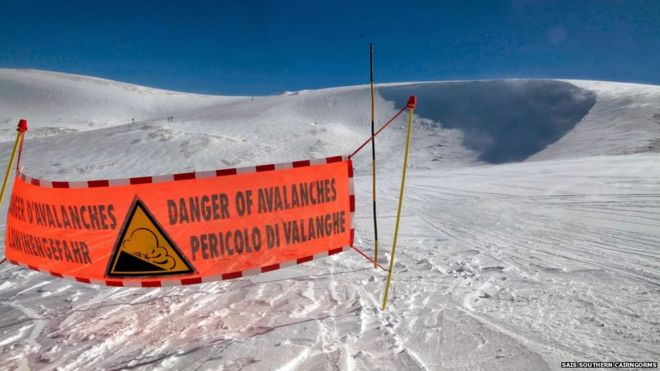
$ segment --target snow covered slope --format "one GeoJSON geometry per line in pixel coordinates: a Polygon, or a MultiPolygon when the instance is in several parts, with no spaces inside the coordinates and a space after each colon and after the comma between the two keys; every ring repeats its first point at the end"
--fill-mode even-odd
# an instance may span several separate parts
{"type": "MultiPolygon", "coordinates": [[[[0,69],[0,124],[5,129],[14,125],[18,118],[29,117],[32,128],[31,137],[51,135],[93,129],[163,116],[166,118],[176,112],[198,109],[216,103],[223,103],[242,99],[238,97],[205,96],[167,91],[91,77],[35,70],[0,69]]],[[[13,134],[4,130],[0,133],[0,137],[6,140],[13,134]]]]}
{"type": "MultiPolygon", "coordinates": [[[[376,103],[379,123],[397,111],[411,93],[418,96],[411,162],[390,307],[385,313],[377,309],[385,276],[352,252],[249,278],[187,287],[150,289],[106,288],[74,283],[4,264],[0,265],[0,357],[8,368],[56,369],[262,369],[559,370],[561,361],[660,360],[660,313],[660,87],[591,81],[510,80],[406,83],[379,85],[376,103]]],[[[47,72],[0,69],[0,161],[6,163],[19,116],[31,122],[23,162],[27,174],[50,179],[75,180],[160,174],[277,162],[347,153],[357,147],[369,134],[369,86],[344,87],[264,97],[217,97],[168,92],[92,78],[47,72]]],[[[405,121],[403,116],[378,138],[380,234],[383,248],[389,250],[397,201],[405,121]]],[[[356,156],[357,245],[371,253],[370,156],[366,151],[356,156]]]]}

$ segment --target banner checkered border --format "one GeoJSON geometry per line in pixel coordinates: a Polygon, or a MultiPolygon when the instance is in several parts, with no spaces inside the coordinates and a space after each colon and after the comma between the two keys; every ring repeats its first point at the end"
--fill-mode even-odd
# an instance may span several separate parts
{"type": "Polygon", "coordinates": [[[51,181],[28,177],[20,167],[17,175],[22,180],[31,185],[48,188],[94,188],[146,184],[209,178],[251,173],[329,164],[348,160],[349,182],[349,195],[351,224],[350,235],[350,246],[340,247],[312,255],[276,264],[218,275],[178,279],[168,279],[122,280],[112,279],[92,280],[87,278],[77,277],[33,266],[9,259],[10,263],[57,277],[84,283],[117,287],[163,287],[195,284],[246,277],[255,274],[268,272],[337,254],[351,249],[354,241],[355,194],[353,180],[354,174],[352,161],[346,156],[335,156],[325,158],[255,166],[239,168],[233,168],[208,171],[181,173],[169,175],[138,177],[118,179],[80,181],[51,181]]]}

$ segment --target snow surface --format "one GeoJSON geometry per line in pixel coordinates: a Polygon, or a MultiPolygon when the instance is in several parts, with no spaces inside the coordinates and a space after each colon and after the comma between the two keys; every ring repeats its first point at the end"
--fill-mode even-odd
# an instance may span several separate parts
{"type": "MultiPolygon", "coordinates": [[[[183,287],[150,289],[98,287],[62,280],[4,263],[0,268],[0,367],[12,369],[129,369],[324,370],[328,369],[449,370],[558,370],[562,361],[660,360],[660,89],[656,86],[590,81],[508,80],[403,83],[378,86],[376,121],[381,122],[396,112],[410,93],[419,98],[390,306],[384,313],[379,308],[385,276],[353,251],[249,278],[183,287]]],[[[163,174],[296,160],[348,153],[369,136],[369,86],[311,90],[264,97],[219,97],[170,92],[94,78],[41,71],[0,69],[0,164],[8,160],[18,118],[28,118],[30,127],[22,161],[28,175],[61,181],[163,174]]],[[[403,116],[378,138],[379,231],[382,249],[390,250],[406,122],[403,116]]],[[[357,245],[371,254],[372,242],[370,152],[356,155],[357,245]]]]}

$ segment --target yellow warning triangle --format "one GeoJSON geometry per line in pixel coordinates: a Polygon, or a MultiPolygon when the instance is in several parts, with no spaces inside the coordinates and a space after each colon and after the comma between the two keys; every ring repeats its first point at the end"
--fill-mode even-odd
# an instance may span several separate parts
{"type": "Polygon", "coordinates": [[[136,197],[130,208],[113,250],[107,269],[107,277],[143,277],[194,273],[193,267],[172,241],[140,199],[136,197]]]}

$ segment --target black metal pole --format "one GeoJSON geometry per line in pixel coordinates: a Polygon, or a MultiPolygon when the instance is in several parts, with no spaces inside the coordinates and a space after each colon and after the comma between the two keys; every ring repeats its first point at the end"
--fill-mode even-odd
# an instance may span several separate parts
{"type": "MultiPolygon", "coordinates": [[[[373,207],[374,235],[374,268],[378,269],[378,237],[377,218],[376,195],[376,157],[375,138],[372,138],[371,142],[372,146],[372,185],[373,207]]],[[[373,44],[370,42],[370,73],[371,107],[371,135],[374,136],[375,128],[375,117],[374,89],[373,66],[373,44]]]]}

